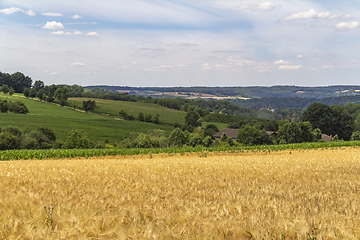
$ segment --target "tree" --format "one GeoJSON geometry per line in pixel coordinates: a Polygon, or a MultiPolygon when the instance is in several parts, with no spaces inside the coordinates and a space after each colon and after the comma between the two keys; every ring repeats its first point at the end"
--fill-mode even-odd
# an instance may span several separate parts
{"type": "Polygon", "coordinates": [[[7,94],[9,92],[9,88],[8,85],[4,84],[3,86],[2,84],[1,91],[5,94],[7,94]]]}
{"type": "Polygon", "coordinates": [[[335,119],[332,112],[331,108],[327,105],[322,103],[315,103],[311,105],[310,105],[303,114],[302,119],[303,121],[307,121],[311,123],[313,129],[318,128],[324,133],[331,135],[335,132],[333,128],[335,124],[335,119]]]}
{"type": "Polygon", "coordinates": [[[359,141],[360,139],[360,131],[356,131],[352,133],[351,138],[352,141],[359,141]]]}
{"type": "Polygon", "coordinates": [[[8,107],[7,100],[3,100],[5,101],[0,101],[0,111],[3,113],[7,113],[8,111],[8,107]]]}
{"type": "Polygon", "coordinates": [[[206,147],[210,147],[213,143],[213,141],[212,137],[208,136],[206,136],[203,141],[203,145],[206,147]]]}
{"type": "Polygon", "coordinates": [[[94,112],[94,111],[96,107],[96,102],[91,100],[87,100],[89,101],[83,101],[83,107],[86,112],[90,111],[93,112],[94,112]]]}
{"type": "Polygon", "coordinates": [[[9,95],[12,96],[15,92],[15,91],[11,86],[9,90],[9,95]]]}
{"type": "Polygon", "coordinates": [[[152,121],[154,124],[159,124],[159,119],[160,115],[158,114],[156,114],[152,121]]]}
{"type": "Polygon", "coordinates": [[[152,122],[152,116],[149,112],[149,114],[146,114],[145,117],[145,122],[152,122]]]}
{"type": "Polygon", "coordinates": [[[19,141],[17,137],[11,133],[6,131],[0,133],[0,150],[4,150],[17,149],[19,148],[19,141]]]}
{"type": "Polygon", "coordinates": [[[16,73],[11,74],[9,87],[10,86],[13,87],[15,91],[15,92],[19,93],[23,92],[24,87],[31,88],[32,83],[32,79],[29,77],[20,72],[16,72],[16,73]]]}
{"type": "Polygon", "coordinates": [[[205,127],[204,131],[204,135],[206,136],[210,136],[212,139],[214,135],[218,132],[219,132],[219,131],[218,127],[214,124],[209,124],[205,127]]]}
{"type": "Polygon", "coordinates": [[[68,137],[64,144],[64,147],[69,149],[73,149],[75,148],[80,149],[84,149],[91,148],[92,145],[90,141],[87,137],[87,135],[84,131],[76,130],[72,130],[72,131],[68,133],[68,137]]]}
{"type": "Polygon", "coordinates": [[[120,117],[121,117],[125,120],[127,120],[128,117],[126,112],[124,110],[120,110],[119,113],[120,117]]]}
{"type": "Polygon", "coordinates": [[[38,128],[38,131],[42,132],[50,141],[56,141],[56,136],[51,128],[45,127],[43,128],[38,128]]]}
{"type": "Polygon", "coordinates": [[[285,141],[287,143],[298,143],[302,142],[302,131],[300,127],[296,122],[297,121],[292,121],[289,123],[287,123],[280,127],[278,132],[277,137],[281,140],[285,141]]]}
{"type": "Polygon", "coordinates": [[[185,144],[187,139],[187,138],[185,134],[180,128],[175,128],[170,134],[169,139],[169,143],[173,146],[181,146],[185,144]]]}
{"type": "Polygon", "coordinates": [[[191,147],[195,147],[199,145],[203,145],[203,142],[201,138],[199,137],[201,136],[194,136],[190,138],[189,144],[191,147]]]}
{"type": "Polygon", "coordinates": [[[330,135],[338,135],[339,139],[349,140],[353,131],[355,127],[354,125],[354,121],[350,114],[346,110],[346,109],[338,105],[329,106],[321,103],[315,103],[310,105],[308,109],[304,112],[302,120],[305,121],[309,121],[311,124],[313,129],[318,128],[322,131],[320,132],[330,135]]]}
{"type": "Polygon", "coordinates": [[[59,101],[60,101],[61,106],[65,106],[66,104],[66,102],[69,96],[69,91],[67,87],[62,87],[64,88],[60,88],[56,89],[55,93],[54,94],[54,98],[58,100],[59,101]]]}
{"type": "Polygon", "coordinates": [[[144,116],[143,113],[139,113],[138,116],[138,120],[142,122],[144,122],[145,118],[144,120],[144,116]]]}
{"type": "Polygon", "coordinates": [[[272,142],[271,137],[267,134],[265,130],[259,130],[259,129],[248,124],[244,124],[239,130],[237,134],[237,139],[236,141],[245,145],[257,145],[268,144],[272,144],[272,142]]]}
{"type": "Polygon", "coordinates": [[[28,88],[24,88],[23,93],[25,97],[29,97],[30,95],[30,89],[28,88]]]}
{"type": "Polygon", "coordinates": [[[185,117],[185,121],[188,126],[196,127],[201,126],[201,122],[199,121],[200,117],[200,114],[198,112],[194,111],[190,111],[189,113],[188,111],[185,117]]]}
{"type": "Polygon", "coordinates": [[[31,88],[33,89],[30,89],[30,94],[28,95],[32,98],[35,98],[37,95],[37,90],[35,88],[31,88]]]}
{"type": "Polygon", "coordinates": [[[151,148],[152,146],[152,142],[150,136],[148,134],[140,133],[140,134],[135,140],[135,147],[140,148],[151,148]]]}
{"type": "Polygon", "coordinates": [[[34,82],[33,87],[35,89],[38,91],[44,88],[45,86],[44,82],[40,80],[38,80],[34,82]]]}
{"type": "Polygon", "coordinates": [[[24,103],[20,102],[14,102],[16,103],[9,102],[8,105],[8,109],[11,113],[12,112],[20,114],[25,114],[29,113],[29,111],[27,107],[26,107],[24,103]]]}

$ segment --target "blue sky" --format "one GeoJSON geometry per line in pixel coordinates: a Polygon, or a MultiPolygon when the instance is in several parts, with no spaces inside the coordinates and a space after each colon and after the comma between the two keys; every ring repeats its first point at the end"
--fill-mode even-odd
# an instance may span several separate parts
{"type": "Polygon", "coordinates": [[[360,85],[358,78],[360,74],[360,13],[360,1],[333,1],[279,0],[269,1],[225,0],[175,0],[171,1],[151,0],[101,0],[63,0],[59,1],[33,0],[1,0],[0,5],[0,71],[11,73],[18,71],[49,84],[60,84],[142,86],[256,86],[288,85],[311,86],[338,85],[360,85]]]}

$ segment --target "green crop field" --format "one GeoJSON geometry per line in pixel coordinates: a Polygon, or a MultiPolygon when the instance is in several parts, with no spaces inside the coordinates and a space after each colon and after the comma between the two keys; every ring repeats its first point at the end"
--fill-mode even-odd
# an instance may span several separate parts
{"type": "Polygon", "coordinates": [[[165,126],[158,125],[150,123],[146,123],[135,121],[128,121],[118,120],[112,117],[101,116],[94,114],[89,114],[64,107],[51,103],[47,103],[36,100],[23,98],[21,94],[15,94],[14,96],[10,96],[1,94],[0,98],[4,100],[13,101],[19,101],[24,103],[29,109],[29,113],[25,115],[21,114],[7,113],[0,114],[0,127],[11,126],[16,126],[24,130],[27,128],[34,129],[41,127],[51,127],[59,140],[65,140],[69,131],[77,129],[85,131],[87,133],[90,140],[95,140],[106,139],[112,143],[119,141],[131,132],[147,132],[147,131],[155,128],[165,130],[166,132],[170,132],[172,128],[165,126]]]}
{"type": "Polygon", "coordinates": [[[186,113],[184,112],[172,109],[166,108],[156,104],[136,102],[121,101],[107,100],[103,99],[83,98],[70,98],[68,101],[70,104],[75,101],[77,108],[81,108],[83,101],[87,101],[89,100],[96,101],[97,109],[96,107],[95,113],[108,114],[112,116],[119,116],[119,111],[122,110],[128,113],[128,115],[133,115],[136,119],[139,113],[148,114],[152,114],[153,118],[156,114],[160,115],[159,119],[160,123],[175,123],[184,124],[185,118],[186,113]]]}

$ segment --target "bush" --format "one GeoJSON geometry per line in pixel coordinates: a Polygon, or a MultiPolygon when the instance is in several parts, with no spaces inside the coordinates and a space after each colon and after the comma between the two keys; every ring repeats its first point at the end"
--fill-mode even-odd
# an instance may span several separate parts
{"type": "Polygon", "coordinates": [[[65,142],[63,147],[69,149],[75,149],[73,148],[81,149],[85,149],[93,147],[90,141],[87,137],[87,135],[84,131],[76,130],[71,130],[73,131],[69,132],[67,140],[65,142]]]}
{"type": "Polygon", "coordinates": [[[351,140],[354,141],[359,141],[360,139],[360,131],[359,130],[354,132],[353,132],[351,136],[351,140]]]}
{"type": "Polygon", "coordinates": [[[19,114],[24,114],[29,113],[29,111],[27,107],[26,107],[24,103],[20,102],[14,102],[16,103],[9,102],[8,104],[8,108],[10,112],[13,112],[19,114]]]}
{"type": "Polygon", "coordinates": [[[0,111],[3,113],[7,113],[8,111],[8,105],[7,100],[3,100],[5,101],[0,101],[0,111]]]}
{"type": "Polygon", "coordinates": [[[5,150],[18,149],[20,145],[19,146],[19,142],[18,138],[9,132],[4,132],[0,133],[0,150],[5,150]]]}
{"type": "Polygon", "coordinates": [[[149,112],[149,114],[146,114],[145,117],[145,122],[150,122],[148,123],[152,122],[152,116],[149,112]]]}
{"type": "Polygon", "coordinates": [[[189,144],[191,147],[195,147],[199,145],[203,145],[203,143],[202,139],[198,136],[194,136],[190,138],[189,144]]]}
{"type": "Polygon", "coordinates": [[[50,128],[38,128],[38,132],[39,131],[45,135],[50,141],[56,141],[56,137],[52,129],[50,128]]]}
{"type": "Polygon", "coordinates": [[[185,144],[187,140],[187,136],[185,134],[180,128],[176,128],[170,133],[169,140],[170,145],[175,146],[181,146],[185,144]]]}
{"type": "Polygon", "coordinates": [[[20,143],[20,148],[23,149],[38,149],[40,146],[37,140],[28,136],[27,136],[23,138],[22,139],[20,143]]]}
{"type": "Polygon", "coordinates": [[[144,120],[144,116],[143,113],[139,113],[138,116],[138,120],[142,122],[144,122],[145,118],[144,120]]]}
{"type": "Polygon", "coordinates": [[[142,133],[136,138],[135,142],[135,146],[138,148],[151,148],[152,146],[152,142],[150,136],[147,134],[142,133]]]}
{"type": "Polygon", "coordinates": [[[271,137],[267,134],[265,130],[260,130],[250,125],[246,124],[241,127],[238,132],[237,137],[237,142],[238,142],[245,145],[257,145],[268,144],[272,144],[272,142],[271,137]]]}
{"type": "Polygon", "coordinates": [[[206,136],[203,141],[203,145],[206,147],[210,147],[213,143],[212,137],[208,136],[206,136]]]}

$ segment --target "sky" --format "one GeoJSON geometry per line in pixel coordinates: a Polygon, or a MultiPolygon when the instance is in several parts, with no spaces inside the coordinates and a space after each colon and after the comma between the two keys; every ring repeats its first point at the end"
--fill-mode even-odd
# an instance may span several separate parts
{"type": "Polygon", "coordinates": [[[35,80],[42,80],[47,85],[53,84],[106,85],[143,87],[152,86],[262,86],[285,85],[310,86],[345,85],[360,85],[360,1],[338,0],[274,0],[270,1],[226,0],[92,0],[0,0],[0,71],[8,73],[21,72],[35,80]]]}

